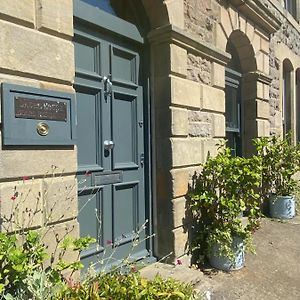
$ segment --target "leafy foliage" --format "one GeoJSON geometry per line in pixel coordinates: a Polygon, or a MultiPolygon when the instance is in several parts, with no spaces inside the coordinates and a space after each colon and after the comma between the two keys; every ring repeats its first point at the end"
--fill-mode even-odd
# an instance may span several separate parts
{"type": "Polygon", "coordinates": [[[257,155],[262,158],[262,168],[263,188],[262,193],[265,194],[272,193],[283,196],[292,195],[295,193],[298,187],[298,181],[293,177],[300,169],[300,144],[292,145],[291,134],[290,132],[284,139],[279,139],[281,138],[276,136],[268,137],[263,137],[255,140],[255,144],[257,149],[257,155]]]}
{"type": "Polygon", "coordinates": [[[138,272],[132,272],[127,274],[123,274],[119,272],[113,272],[108,274],[100,274],[97,279],[87,283],[73,285],[62,294],[60,299],[68,300],[75,299],[81,300],[85,299],[96,300],[121,299],[126,300],[156,300],[160,299],[181,300],[188,300],[195,299],[195,295],[192,286],[178,282],[172,279],[163,279],[157,275],[153,280],[149,280],[142,278],[138,272]]]}
{"type": "Polygon", "coordinates": [[[193,250],[199,250],[201,255],[205,255],[209,254],[214,244],[219,244],[220,248],[220,255],[224,255],[233,260],[234,254],[231,248],[234,237],[240,237],[244,239],[247,250],[253,250],[251,239],[251,232],[259,225],[260,209],[260,203],[258,189],[261,183],[261,159],[258,155],[250,158],[236,157],[232,157],[229,148],[223,148],[215,158],[209,158],[203,166],[202,172],[194,178],[193,188],[191,192],[191,209],[196,223],[195,230],[196,228],[193,250]],[[248,221],[246,225],[243,225],[241,218],[244,212],[248,215],[248,221]]]}

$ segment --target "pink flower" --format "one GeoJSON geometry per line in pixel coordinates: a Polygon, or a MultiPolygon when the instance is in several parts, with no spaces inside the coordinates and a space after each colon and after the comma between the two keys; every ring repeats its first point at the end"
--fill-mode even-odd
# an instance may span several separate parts
{"type": "Polygon", "coordinates": [[[85,175],[86,177],[91,176],[91,171],[87,170],[85,173],[85,175]]]}
{"type": "Polygon", "coordinates": [[[176,259],[176,265],[182,265],[182,261],[180,259],[176,259]]]}
{"type": "Polygon", "coordinates": [[[107,240],[106,243],[107,245],[112,246],[113,244],[112,240],[107,240]]]}
{"type": "Polygon", "coordinates": [[[24,176],[22,177],[23,181],[29,180],[30,179],[29,176],[24,176]]]}

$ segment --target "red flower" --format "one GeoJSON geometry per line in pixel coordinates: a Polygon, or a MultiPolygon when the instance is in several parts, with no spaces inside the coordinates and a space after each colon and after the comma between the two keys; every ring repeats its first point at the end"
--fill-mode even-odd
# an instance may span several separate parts
{"type": "Polygon", "coordinates": [[[182,261],[180,259],[176,259],[176,265],[182,265],[182,261]]]}
{"type": "Polygon", "coordinates": [[[15,201],[17,197],[14,195],[11,197],[12,202],[13,201],[15,201]]]}
{"type": "Polygon", "coordinates": [[[23,181],[29,180],[30,179],[29,176],[24,176],[22,177],[23,181]]]}
{"type": "Polygon", "coordinates": [[[106,243],[107,245],[112,246],[113,244],[112,240],[107,240],[106,243]]]}

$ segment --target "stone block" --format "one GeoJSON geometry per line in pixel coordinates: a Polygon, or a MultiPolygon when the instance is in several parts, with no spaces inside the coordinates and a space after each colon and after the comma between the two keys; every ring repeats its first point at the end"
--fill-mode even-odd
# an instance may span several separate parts
{"type": "Polygon", "coordinates": [[[198,111],[194,111],[190,110],[188,113],[188,121],[191,122],[199,122],[212,123],[213,118],[213,114],[206,112],[198,111]]]}
{"type": "Polygon", "coordinates": [[[213,137],[220,137],[224,138],[225,136],[225,116],[222,114],[214,114],[213,117],[213,137]]]}
{"type": "Polygon", "coordinates": [[[50,32],[56,32],[68,36],[73,37],[73,0],[37,0],[37,28],[41,31],[50,32]]]}
{"type": "Polygon", "coordinates": [[[68,250],[64,253],[62,249],[59,247],[60,245],[66,237],[70,237],[79,238],[79,225],[77,221],[73,220],[65,223],[54,224],[48,227],[44,227],[41,231],[44,237],[43,239],[44,243],[47,248],[47,251],[50,257],[46,262],[45,266],[55,265],[60,258],[64,259],[65,261],[70,262],[76,261],[79,259],[79,255],[78,251],[68,250]]]}
{"type": "MultiPolygon", "coordinates": [[[[171,72],[182,75],[182,76],[186,77],[187,75],[187,50],[180,47],[176,45],[172,44],[170,46],[170,52],[171,60],[170,58],[171,64],[171,72]]],[[[165,61],[163,65],[166,65],[165,61]]]]}
{"type": "Polygon", "coordinates": [[[263,56],[264,64],[263,70],[266,75],[269,75],[270,71],[269,55],[268,54],[264,54],[263,56]]]}
{"type": "Polygon", "coordinates": [[[1,150],[0,161],[0,178],[8,179],[9,178],[19,178],[25,176],[35,176],[40,175],[51,174],[54,168],[56,168],[56,171],[62,171],[68,173],[72,173],[77,171],[77,153],[73,147],[67,147],[70,149],[66,149],[66,147],[62,147],[60,150],[56,149],[43,149],[29,150],[23,149],[19,147],[19,149],[5,150],[1,150]]]}
{"type": "Polygon", "coordinates": [[[73,176],[66,176],[60,175],[57,177],[45,178],[43,181],[43,194],[45,206],[45,222],[48,224],[55,222],[60,222],[64,220],[69,219],[76,218],[78,211],[77,186],[77,179],[73,176]]]}
{"type": "Polygon", "coordinates": [[[164,2],[167,7],[169,19],[170,24],[171,24],[179,28],[184,29],[184,1],[182,0],[165,0],[164,2]]]}
{"type": "Polygon", "coordinates": [[[261,51],[265,52],[265,54],[268,54],[270,51],[269,42],[270,41],[262,37],[260,41],[261,43],[260,45],[261,51]]]}
{"type": "Polygon", "coordinates": [[[257,118],[268,119],[269,119],[270,115],[270,106],[268,102],[260,100],[256,100],[257,114],[257,118]]]}
{"type": "Polygon", "coordinates": [[[265,100],[269,100],[270,98],[270,86],[268,84],[264,84],[263,91],[264,89],[264,98],[265,100]]]}
{"type": "Polygon", "coordinates": [[[172,200],[172,210],[173,216],[174,228],[176,228],[184,225],[190,221],[189,218],[186,205],[186,199],[185,197],[181,197],[172,200]]]}
{"type": "Polygon", "coordinates": [[[241,32],[245,33],[246,31],[246,19],[241,13],[239,16],[239,24],[240,24],[239,28],[241,32]]]}
{"type": "Polygon", "coordinates": [[[222,140],[221,139],[219,140],[209,139],[211,140],[207,140],[203,141],[203,148],[202,146],[203,154],[203,161],[206,161],[208,157],[214,157],[217,155],[219,146],[220,146],[222,140]]]}
{"type": "Polygon", "coordinates": [[[212,125],[211,123],[197,122],[190,122],[189,125],[188,132],[189,136],[194,137],[210,137],[212,134],[212,125]]]}
{"type": "Polygon", "coordinates": [[[200,106],[200,87],[199,83],[194,82],[190,80],[180,78],[172,76],[171,79],[171,103],[174,104],[189,107],[194,107],[199,108],[200,106]]]}
{"type": "Polygon", "coordinates": [[[33,0],[0,0],[0,7],[1,9],[0,14],[0,18],[3,19],[31,27],[33,28],[34,26],[35,10],[35,1],[33,0]]]}
{"type": "Polygon", "coordinates": [[[197,165],[203,162],[202,145],[202,140],[197,138],[190,139],[184,138],[172,138],[171,141],[172,151],[171,149],[172,157],[172,166],[175,167],[194,165],[197,165]]]}
{"type": "Polygon", "coordinates": [[[187,136],[188,134],[188,113],[187,109],[183,109],[171,107],[171,132],[173,136],[187,136]]]}
{"type": "Polygon", "coordinates": [[[217,89],[216,88],[201,84],[200,86],[201,88],[201,99],[200,97],[201,103],[200,108],[206,110],[214,111],[219,112],[225,112],[225,95],[223,90],[217,89]]]}
{"type": "Polygon", "coordinates": [[[0,193],[1,205],[0,209],[1,221],[1,231],[8,231],[19,230],[27,228],[40,227],[43,223],[43,211],[42,186],[40,179],[29,179],[27,178],[23,180],[11,182],[2,182],[0,185],[0,193]]]}
{"type": "Polygon", "coordinates": [[[189,250],[188,231],[183,228],[184,227],[180,227],[173,230],[174,238],[174,254],[175,258],[180,257],[183,255],[187,254],[188,250],[189,250]]]}
{"type": "Polygon", "coordinates": [[[225,32],[223,28],[220,24],[216,24],[214,28],[214,38],[216,47],[221,50],[225,51],[226,49],[227,41],[227,37],[225,32]]]}
{"type": "Polygon", "coordinates": [[[264,72],[265,67],[264,54],[264,53],[260,51],[257,53],[256,54],[257,70],[261,72],[264,72]]]}
{"type": "Polygon", "coordinates": [[[172,197],[176,198],[181,196],[185,196],[187,194],[189,186],[192,184],[192,178],[195,173],[199,172],[200,168],[201,167],[191,167],[187,168],[173,169],[171,170],[172,186],[172,197]]]}
{"type": "Polygon", "coordinates": [[[258,120],[256,121],[257,123],[257,136],[260,137],[270,136],[270,122],[267,120],[258,120]]]}
{"type": "Polygon", "coordinates": [[[264,84],[261,82],[257,82],[257,98],[263,99],[264,97],[264,84]]]}
{"type": "Polygon", "coordinates": [[[213,64],[212,62],[212,84],[214,87],[221,88],[221,89],[225,88],[225,67],[219,64],[214,62],[213,64]]]}
{"type": "Polygon", "coordinates": [[[221,6],[220,19],[220,23],[222,27],[227,38],[229,37],[233,30],[229,14],[225,7],[221,6]]]}
{"type": "Polygon", "coordinates": [[[25,73],[66,82],[71,83],[73,82],[74,74],[74,48],[72,42],[48,35],[37,31],[0,20],[1,32],[5,33],[0,36],[0,44],[2,45],[0,48],[0,68],[7,70],[14,73],[25,73]]]}
{"type": "Polygon", "coordinates": [[[228,11],[230,18],[232,26],[233,31],[234,30],[238,29],[239,24],[238,21],[239,17],[238,19],[238,13],[235,8],[234,8],[231,6],[229,6],[228,11]]]}
{"type": "Polygon", "coordinates": [[[261,47],[261,39],[260,35],[255,32],[254,35],[252,45],[254,49],[254,53],[258,53],[256,52],[260,51],[261,47]]]}
{"type": "Polygon", "coordinates": [[[252,22],[248,20],[246,24],[246,34],[247,36],[251,43],[253,41],[254,33],[254,26],[252,22]]]}

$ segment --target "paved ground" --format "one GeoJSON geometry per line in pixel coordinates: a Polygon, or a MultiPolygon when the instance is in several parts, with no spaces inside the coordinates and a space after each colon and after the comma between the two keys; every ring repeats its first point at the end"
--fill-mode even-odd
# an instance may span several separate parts
{"type": "Polygon", "coordinates": [[[274,300],[278,299],[289,300],[300,300],[300,217],[298,216],[292,220],[287,222],[281,222],[265,219],[262,222],[262,228],[256,232],[254,239],[256,246],[256,255],[250,254],[246,255],[246,265],[242,270],[229,273],[219,271],[207,270],[204,273],[198,270],[191,269],[181,266],[173,266],[161,264],[150,265],[142,270],[142,274],[148,277],[153,277],[157,272],[164,276],[171,276],[185,282],[192,282],[196,288],[206,295],[205,299],[218,300],[253,300],[274,300]]]}

